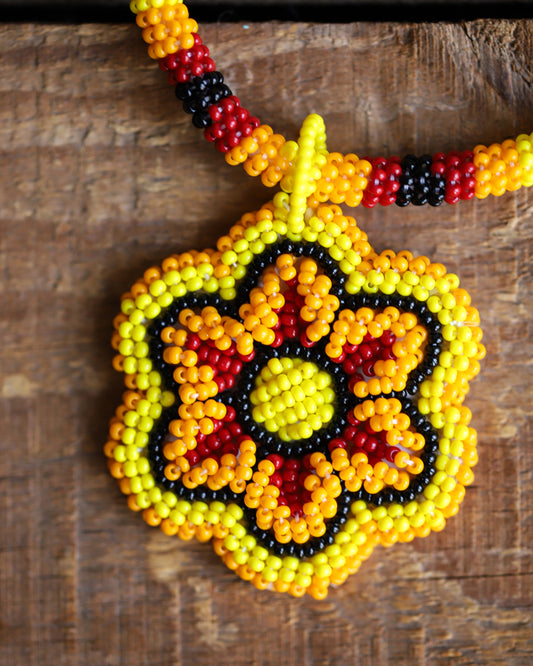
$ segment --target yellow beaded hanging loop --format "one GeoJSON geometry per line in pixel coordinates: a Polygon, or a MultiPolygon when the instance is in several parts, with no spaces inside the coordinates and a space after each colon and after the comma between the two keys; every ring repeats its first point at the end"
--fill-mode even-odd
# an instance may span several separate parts
{"type": "Polygon", "coordinates": [[[287,226],[290,233],[294,235],[301,235],[305,226],[305,215],[307,208],[307,200],[316,190],[318,180],[321,176],[321,169],[327,161],[326,130],[322,117],[313,113],[306,118],[301,128],[294,168],[292,173],[285,177],[281,182],[282,189],[286,192],[290,192],[287,226]]]}

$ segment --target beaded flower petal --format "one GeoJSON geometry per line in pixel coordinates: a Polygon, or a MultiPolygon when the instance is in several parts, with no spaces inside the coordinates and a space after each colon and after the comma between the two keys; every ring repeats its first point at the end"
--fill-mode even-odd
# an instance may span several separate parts
{"type": "MultiPolygon", "coordinates": [[[[291,167],[283,176],[282,191],[258,211],[244,215],[212,249],[175,254],[146,272],[122,298],[121,312],[114,321],[115,368],[123,372],[127,389],[112,421],[105,450],[109,466],[132,510],[140,512],[147,523],[186,540],[209,541],[227,566],[259,588],[324,599],[330,585],[339,585],[358,569],[377,544],[388,546],[444,529],[447,518],[456,514],[477,461],[476,437],[464,399],[485,355],[478,313],[456,275],[448,273],[443,265],[404,251],[375,253],[366,235],[328,194],[323,175],[336,158],[327,152],[323,120],[311,115],[304,123],[298,144],[288,141],[291,167]]],[[[349,176],[366,188],[367,161],[349,170],[349,176]]]]}

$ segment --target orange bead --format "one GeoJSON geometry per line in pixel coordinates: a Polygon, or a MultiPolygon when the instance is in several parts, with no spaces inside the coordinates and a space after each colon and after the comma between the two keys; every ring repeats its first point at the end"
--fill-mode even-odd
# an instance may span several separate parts
{"type": "Polygon", "coordinates": [[[158,515],[153,507],[151,507],[144,510],[142,514],[145,521],[151,526],[158,526],[161,522],[161,517],[158,515]]]}

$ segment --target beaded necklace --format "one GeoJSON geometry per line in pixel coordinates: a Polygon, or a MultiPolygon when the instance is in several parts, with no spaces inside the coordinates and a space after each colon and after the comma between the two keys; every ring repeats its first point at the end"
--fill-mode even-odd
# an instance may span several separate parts
{"type": "Polygon", "coordinates": [[[122,298],[121,311],[114,321],[114,368],[124,373],[126,391],[111,423],[105,450],[109,466],[132,510],[142,513],[144,521],[184,540],[210,541],[226,566],[258,588],[321,599],[358,569],[377,544],[388,546],[443,530],[447,519],[457,513],[477,460],[477,437],[464,399],[485,355],[478,313],[458,279],[441,264],[405,251],[376,253],[366,235],[340,206],[437,205],[500,194],[533,184],[533,134],[470,151],[372,159],[327,152],[323,118],[313,114],[304,121],[298,141],[289,141],[250,114],[226,85],[182,0],[135,0],[130,4],[152,57],[168,75],[186,112],[230,165],[241,165],[267,187],[281,187],[270,202],[241,218],[212,249],[174,254],[146,272],[122,298]]]}

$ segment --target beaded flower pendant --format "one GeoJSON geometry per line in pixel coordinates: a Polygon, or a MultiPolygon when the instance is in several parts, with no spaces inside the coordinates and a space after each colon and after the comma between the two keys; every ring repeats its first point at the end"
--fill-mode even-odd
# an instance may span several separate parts
{"type": "Polygon", "coordinates": [[[485,352],[478,314],[458,279],[441,264],[405,251],[377,253],[342,206],[359,206],[456,203],[533,185],[533,134],[468,151],[420,157],[360,159],[355,154],[328,153],[323,119],[313,114],[304,123],[298,143],[286,140],[243,108],[222,79],[182,0],[134,0],[131,4],[150,54],[166,72],[186,112],[231,165],[242,164],[247,173],[282,189],[258,211],[247,214],[211,249],[173,254],[158,267],[149,268],[122,298],[121,313],[114,319],[115,368],[123,373],[127,389],[112,421],[105,451],[112,472],[133,511],[141,512],[146,522],[184,540],[210,541],[226,565],[258,588],[324,599],[330,585],[341,585],[379,545],[389,546],[444,529],[447,519],[456,514],[477,463],[476,432],[470,425],[471,412],[463,403],[485,352]]]}
{"type": "Polygon", "coordinates": [[[282,191],[257,212],[247,214],[211,249],[172,255],[159,266],[148,269],[123,298],[113,337],[116,369],[124,373],[127,390],[111,424],[106,451],[111,473],[118,481],[131,509],[141,512],[146,522],[184,540],[210,541],[226,565],[258,588],[324,598],[330,585],[338,585],[357,570],[378,543],[387,546],[442,530],[448,518],[457,512],[477,461],[476,432],[470,425],[471,412],[462,402],[485,354],[478,314],[458,279],[441,265],[405,251],[376,253],[354,220],[318,190],[327,166],[365,186],[370,163],[326,151],[324,123],[319,116],[310,116],[304,123],[299,141],[286,143],[293,169],[282,181],[282,191]]]}

